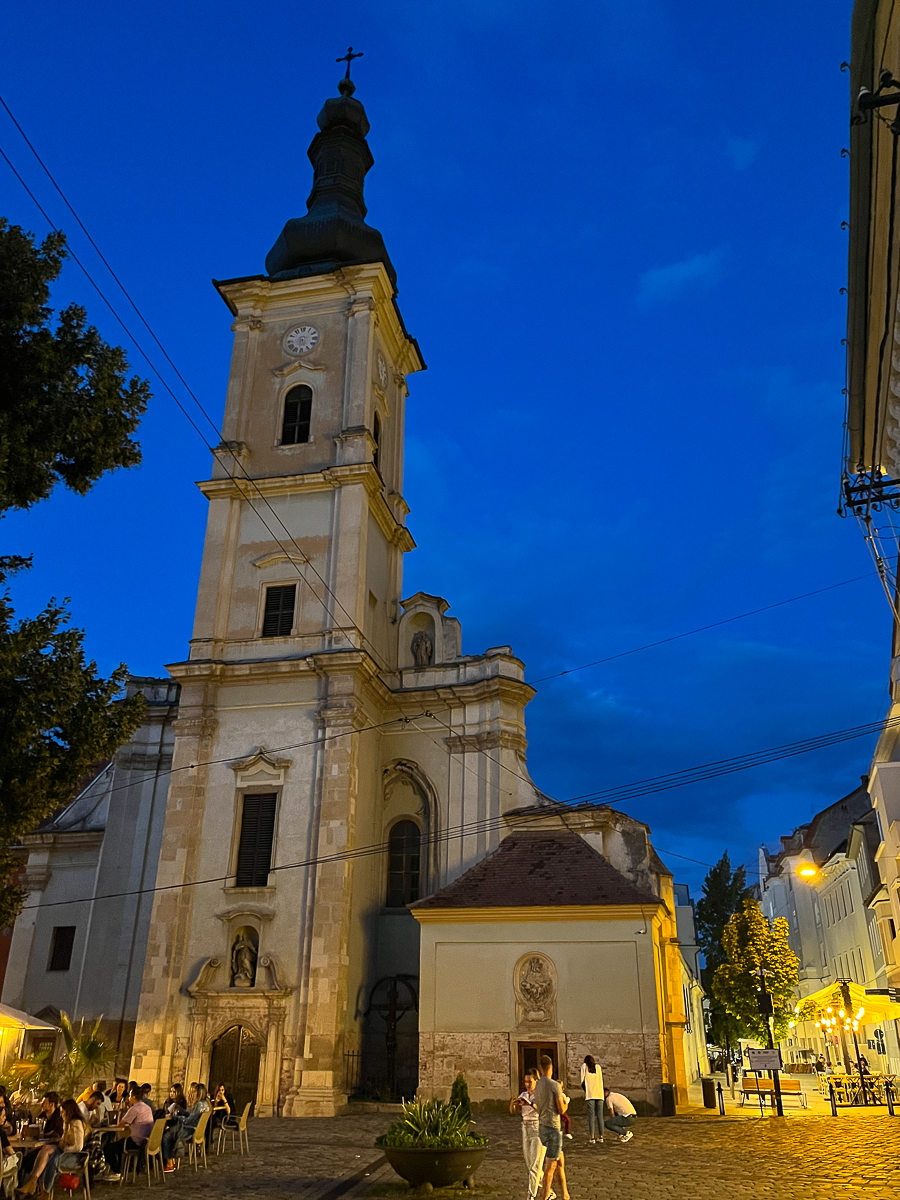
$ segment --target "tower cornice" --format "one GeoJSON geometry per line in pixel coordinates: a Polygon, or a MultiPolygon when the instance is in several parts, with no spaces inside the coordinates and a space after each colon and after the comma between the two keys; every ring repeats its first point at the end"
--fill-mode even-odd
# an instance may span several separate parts
{"type": "Polygon", "coordinates": [[[198,482],[197,486],[208,499],[243,499],[251,503],[257,498],[291,495],[330,490],[349,485],[363,484],[370,499],[370,510],[383,534],[392,545],[396,545],[405,553],[415,548],[416,544],[409,530],[396,519],[384,496],[384,484],[373,463],[357,463],[328,467],[321,471],[273,477],[247,478],[229,477],[198,482]]]}
{"type": "Polygon", "coordinates": [[[396,291],[382,263],[344,267],[321,275],[284,279],[274,279],[260,275],[213,281],[213,285],[225,301],[235,319],[235,324],[262,330],[268,324],[301,316],[305,310],[345,312],[372,311],[380,332],[399,370],[405,376],[427,368],[416,341],[407,331],[396,298],[396,291]]]}

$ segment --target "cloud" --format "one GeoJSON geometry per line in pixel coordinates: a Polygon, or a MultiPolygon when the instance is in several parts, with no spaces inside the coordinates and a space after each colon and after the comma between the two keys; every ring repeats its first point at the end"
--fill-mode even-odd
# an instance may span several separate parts
{"type": "Polygon", "coordinates": [[[759,151],[759,144],[752,139],[737,137],[727,137],[726,142],[726,153],[733,163],[736,170],[742,171],[748,168],[754,161],[759,151]]]}
{"type": "Polygon", "coordinates": [[[652,268],[642,274],[640,278],[637,298],[639,305],[646,306],[671,300],[694,286],[711,285],[718,280],[724,252],[721,247],[704,254],[699,254],[663,267],[652,268]]]}

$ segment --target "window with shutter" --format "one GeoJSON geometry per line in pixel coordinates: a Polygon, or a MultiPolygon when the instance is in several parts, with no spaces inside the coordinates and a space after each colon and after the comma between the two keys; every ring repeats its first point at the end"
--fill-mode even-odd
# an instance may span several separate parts
{"type": "Polygon", "coordinates": [[[290,389],[285,398],[281,442],[282,446],[309,442],[311,417],[312,389],[306,385],[300,385],[290,389]]]}
{"type": "Polygon", "coordinates": [[[293,627],[296,595],[296,584],[268,587],[266,591],[262,633],[262,637],[289,636],[293,627]]]}
{"type": "Polygon", "coordinates": [[[388,907],[397,908],[406,906],[419,898],[420,855],[421,833],[416,824],[410,821],[400,821],[391,830],[389,840],[389,872],[387,902],[388,907]]]}
{"type": "Polygon", "coordinates": [[[235,875],[235,887],[258,887],[267,885],[271,864],[277,795],[273,794],[247,794],[243,796],[241,827],[235,875]]]}
{"type": "Polygon", "coordinates": [[[47,971],[68,971],[70,967],[76,930],[75,926],[53,927],[47,971]]]}

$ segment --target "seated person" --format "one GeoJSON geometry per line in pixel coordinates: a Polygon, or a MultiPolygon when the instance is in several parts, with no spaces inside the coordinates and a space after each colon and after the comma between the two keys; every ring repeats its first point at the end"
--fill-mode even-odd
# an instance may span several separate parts
{"type": "Polygon", "coordinates": [[[620,1141],[626,1143],[633,1138],[633,1133],[630,1128],[636,1115],[636,1110],[630,1101],[620,1093],[612,1091],[608,1088],[604,1088],[605,1101],[611,1115],[605,1119],[605,1126],[618,1135],[620,1141]]]}
{"type": "Polygon", "coordinates": [[[187,1113],[188,1107],[183,1088],[181,1084],[173,1084],[169,1090],[169,1095],[164,1107],[165,1116],[170,1119],[177,1116],[181,1116],[187,1113]]]}
{"type": "Polygon", "coordinates": [[[110,1173],[105,1177],[110,1181],[115,1181],[121,1178],[121,1172],[125,1150],[139,1150],[146,1145],[153,1127],[154,1119],[151,1109],[144,1101],[142,1091],[139,1085],[133,1084],[128,1094],[128,1107],[120,1118],[121,1122],[129,1127],[128,1137],[113,1142],[104,1148],[104,1154],[110,1173]]]}
{"type": "Polygon", "coordinates": [[[213,1130],[222,1124],[234,1111],[234,1100],[224,1083],[217,1086],[211,1105],[211,1115],[209,1125],[213,1130]]]}
{"type": "MultiPolygon", "coordinates": [[[[53,1146],[57,1144],[63,1133],[63,1117],[60,1107],[60,1097],[55,1091],[48,1091],[41,1100],[39,1121],[41,1128],[39,1136],[41,1140],[53,1146]]],[[[32,1177],[32,1170],[37,1159],[44,1147],[30,1151],[24,1156],[23,1166],[27,1179],[32,1177]]],[[[41,1164],[42,1170],[47,1156],[44,1156],[44,1160],[41,1164]]]]}
{"type": "Polygon", "coordinates": [[[206,1087],[199,1083],[192,1083],[188,1093],[188,1103],[192,1106],[184,1117],[173,1120],[163,1134],[162,1151],[165,1162],[164,1170],[168,1172],[175,1169],[176,1148],[178,1144],[193,1137],[203,1114],[210,1111],[206,1087]]]}
{"type": "Polygon", "coordinates": [[[34,1158],[28,1175],[19,1190],[21,1195],[32,1195],[37,1189],[39,1182],[43,1193],[52,1193],[58,1169],[70,1169],[79,1165],[86,1134],[86,1126],[75,1100],[68,1099],[56,1108],[62,1128],[57,1142],[48,1142],[39,1148],[34,1158]]]}
{"type": "Polygon", "coordinates": [[[89,1094],[86,1100],[77,1102],[82,1118],[91,1129],[97,1128],[102,1124],[106,1114],[106,1097],[102,1091],[96,1090],[89,1094]]]}

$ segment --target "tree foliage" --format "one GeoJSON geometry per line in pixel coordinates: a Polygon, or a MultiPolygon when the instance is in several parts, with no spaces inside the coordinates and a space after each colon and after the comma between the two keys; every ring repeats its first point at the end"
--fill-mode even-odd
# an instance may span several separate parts
{"type": "Polygon", "coordinates": [[[88,325],[85,309],[74,303],[61,311],[55,323],[48,303],[51,283],[58,277],[66,254],[64,234],[52,232],[38,248],[32,236],[0,217],[0,510],[25,509],[48,496],[59,482],[82,495],[107,471],[140,463],[140,446],[131,439],[149,398],[148,383],[134,377],[126,380],[128,365],[123,349],[106,344],[94,327],[88,325]]]}
{"type": "MultiPolygon", "coordinates": [[[[12,509],[26,509],[48,496],[59,483],[82,495],[107,471],[140,463],[140,448],[131,437],[150,397],[147,382],[127,377],[128,365],[123,349],[106,344],[79,305],[71,304],[55,317],[49,305],[51,283],[58,278],[66,254],[64,234],[54,231],[37,247],[32,236],[0,217],[0,515],[12,509]]],[[[0,558],[0,829],[0,928],[9,924],[19,912],[24,894],[13,878],[20,863],[14,844],[53,812],[72,799],[90,766],[107,758],[139,726],[144,698],[117,700],[128,674],[122,665],[107,680],[98,675],[96,664],[84,658],[84,632],[69,627],[66,605],[53,600],[36,617],[17,620],[5,584],[9,575],[31,564],[29,558],[0,558]]]]}
{"type": "Polygon", "coordinates": [[[717,967],[723,963],[725,955],[722,946],[722,935],[733,914],[738,911],[748,894],[745,869],[742,864],[732,870],[727,850],[717,864],[709,870],[702,886],[702,897],[696,904],[695,920],[698,942],[704,955],[706,966],[704,974],[708,994],[707,1037],[711,1044],[725,1048],[735,1047],[743,1032],[738,1022],[715,997],[709,984],[717,967]]]}
{"type": "Polygon", "coordinates": [[[778,918],[770,924],[754,899],[744,900],[742,910],[731,917],[723,933],[722,942],[724,961],[715,969],[711,983],[713,996],[736,1021],[743,1031],[742,1036],[752,1037],[765,1043],[768,1038],[768,1018],[760,1011],[759,999],[763,989],[758,971],[765,971],[765,989],[772,998],[772,1031],[775,1042],[785,1036],[794,1011],[799,962],[788,942],[789,925],[785,919],[778,918]]]}
{"type": "MultiPolygon", "coordinates": [[[[67,609],[53,600],[38,616],[17,621],[7,591],[0,593],[0,741],[0,884],[0,928],[13,923],[25,896],[21,888],[10,882],[19,864],[13,844],[71,799],[91,766],[110,757],[140,724],[145,701],[141,695],[116,701],[127,679],[127,669],[123,664],[106,679],[98,676],[96,662],[85,660],[83,631],[66,627],[67,609]]],[[[0,585],[12,565],[9,559],[0,561],[0,585]]]]}

